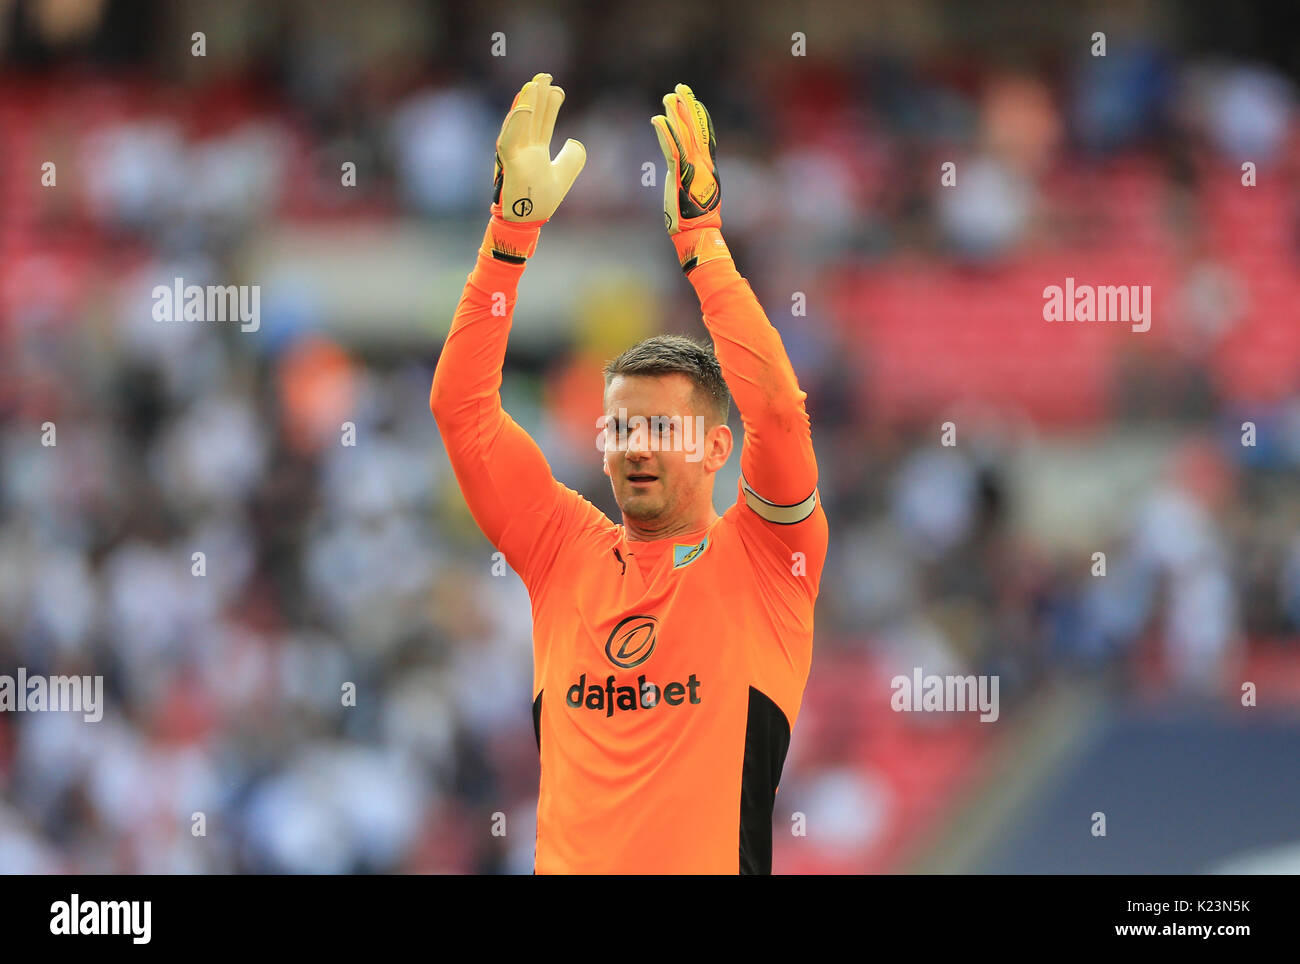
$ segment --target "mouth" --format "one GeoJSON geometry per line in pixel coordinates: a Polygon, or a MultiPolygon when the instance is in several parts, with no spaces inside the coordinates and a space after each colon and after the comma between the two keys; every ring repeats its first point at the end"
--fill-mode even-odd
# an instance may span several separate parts
{"type": "Polygon", "coordinates": [[[641,473],[627,476],[628,481],[634,485],[647,485],[658,480],[657,476],[649,474],[639,474],[641,473]]]}

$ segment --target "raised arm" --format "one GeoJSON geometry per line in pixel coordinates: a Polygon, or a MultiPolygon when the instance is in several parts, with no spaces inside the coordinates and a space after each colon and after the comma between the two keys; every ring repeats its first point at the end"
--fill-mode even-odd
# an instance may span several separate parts
{"type": "Polygon", "coordinates": [[[550,85],[550,75],[539,74],[518,93],[498,139],[492,215],[437,365],[430,393],[430,404],[462,492],[479,527],[527,583],[545,555],[549,534],[557,531],[557,515],[581,498],[553,478],[550,467],[538,446],[504,410],[500,398],[503,362],[520,279],[528,259],[536,249],[542,224],[551,216],[581,169],[586,156],[581,144],[571,139],[552,163],[548,146],[564,91],[550,85]]]}
{"type": "Polygon", "coordinates": [[[700,300],[703,320],[710,333],[723,373],[741,416],[744,432],[741,467],[746,500],[762,518],[779,525],[799,522],[811,516],[817,505],[818,470],[812,444],[810,421],[804,404],[807,394],[801,390],[779,334],[770,323],[751,288],[729,256],[707,262],[692,270],[688,276],[700,300]]]}
{"type": "Polygon", "coordinates": [[[685,84],[664,98],[665,114],[652,119],[670,171],[665,184],[665,221],[683,269],[700,299],[703,319],[744,426],[741,495],[747,505],[791,548],[804,550],[819,569],[825,551],[827,526],[817,492],[817,469],[805,399],[778,332],[769,321],[747,281],[738,272],[721,234],[721,190],[716,168],[716,144],[710,115],[685,84]]]}

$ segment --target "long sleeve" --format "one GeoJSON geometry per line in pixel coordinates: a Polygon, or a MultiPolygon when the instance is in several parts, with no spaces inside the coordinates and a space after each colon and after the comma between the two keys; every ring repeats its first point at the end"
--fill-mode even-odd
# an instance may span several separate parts
{"type": "MultiPolygon", "coordinates": [[[[793,575],[816,595],[828,542],[828,523],[817,492],[818,474],[805,398],[778,332],[772,326],[750,286],[729,255],[701,263],[687,274],[701,302],[703,320],[711,336],[723,374],[741,415],[744,432],[736,511],[743,527],[765,544],[773,535],[784,548],[766,555],[774,577],[782,583],[793,575]]],[[[679,254],[691,242],[678,238],[679,254]]]]}
{"type": "Polygon", "coordinates": [[[810,420],[805,407],[806,393],[801,390],[778,331],[772,326],[746,279],[740,275],[730,257],[710,261],[693,270],[688,276],[700,300],[704,323],[709,331],[727,384],[740,412],[745,432],[741,463],[744,480],[759,497],[778,506],[790,506],[807,500],[817,486],[817,467],[812,443],[810,420]]]}
{"type": "Polygon", "coordinates": [[[525,257],[536,247],[541,225],[517,225],[494,219],[490,224],[456,311],[431,384],[430,405],[463,495],[480,529],[531,589],[534,577],[548,565],[558,545],[556,534],[586,500],[553,478],[549,464],[535,441],[503,410],[500,394],[505,353],[525,257]]]}

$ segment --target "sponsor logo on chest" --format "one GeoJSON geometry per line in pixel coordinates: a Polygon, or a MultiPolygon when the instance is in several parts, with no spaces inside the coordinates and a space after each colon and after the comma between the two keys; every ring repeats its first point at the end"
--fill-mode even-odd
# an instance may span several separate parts
{"type": "MultiPolygon", "coordinates": [[[[566,691],[565,703],[571,709],[584,709],[603,713],[607,718],[613,716],[616,710],[623,712],[655,709],[661,705],[676,706],[702,703],[701,682],[693,672],[683,681],[671,681],[661,684],[647,678],[644,673],[637,676],[634,686],[629,679],[621,683],[618,675],[606,675],[602,686],[595,678],[589,683],[585,672],[566,691]]],[[[659,626],[657,616],[640,614],[624,618],[611,630],[604,648],[605,657],[619,670],[630,670],[647,662],[655,651],[659,626]]]]}

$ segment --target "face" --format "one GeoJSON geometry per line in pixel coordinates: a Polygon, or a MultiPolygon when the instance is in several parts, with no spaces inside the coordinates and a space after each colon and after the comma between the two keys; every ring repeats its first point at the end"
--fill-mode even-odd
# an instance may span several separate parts
{"type": "Polygon", "coordinates": [[[698,404],[693,382],[684,374],[654,375],[615,375],[605,392],[604,471],[610,478],[615,498],[626,519],[663,529],[711,504],[715,474],[730,454],[733,438],[726,424],[712,424],[714,417],[698,404]]]}

